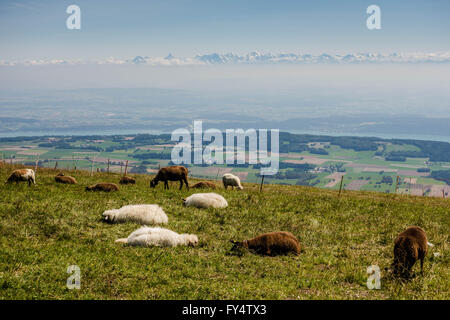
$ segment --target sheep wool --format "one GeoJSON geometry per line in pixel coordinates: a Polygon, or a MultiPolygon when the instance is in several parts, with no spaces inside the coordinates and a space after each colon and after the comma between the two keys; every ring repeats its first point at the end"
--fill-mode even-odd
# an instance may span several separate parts
{"type": "Polygon", "coordinates": [[[168,217],[160,206],[153,204],[144,204],[140,205],[130,205],[124,206],[120,209],[106,210],[103,214],[105,221],[112,223],[117,223],[126,222],[130,221],[145,225],[150,224],[164,224],[168,223],[168,217]]]}
{"type": "Polygon", "coordinates": [[[13,171],[6,181],[5,184],[14,182],[27,181],[30,187],[32,183],[36,186],[35,174],[34,170],[30,169],[19,169],[14,171],[13,171]]]}
{"type": "Polygon", "coordinates": [[[226,200],[221,195],[214,193],[196,193],[183,200],[184,200],[184,205],[187,206],[193,206],[199,208],[207,208],[211,207],[216,208],[224,208],[228,206],[228,204],[226,200]]]}
{"type": "Polygon", "coordinates": [[[412,269],[417,260],[420,260],[421,273],[423,274],[423,266],[425,257],[428,251],[428,245],[427,236],[424,230],[417,226],[411,226],[397,236],[394,243],[394,261],[392,265],[394,275],[398,275],[406,278],[410,277],[412,269]]]}
{"type": "Polygon", "coordinates": [[[141,246],[148,247],[152,246],[169,247],[173,247],[181,245],[194,245],[198,243],[198,236],[191,234],[179,234],[175,232],[168,229],[156,227],[153,228],[145,226],[136,230],[129,235],[128,238],[124,238],[116,240],[116,243],[122,243],[127,244],[133,246],[141,246]]]}
{"type": "Polygon", "coordinates": [[[233,190],[235,186],[236,187],[240,190],[243,190],[243,186],[241,184],[240,179],[238,176],[228,173],[227,173],[223,175],[222,180],[225,189],[227,189],[229,185],[230,186],[231,186],[233,190]]]}

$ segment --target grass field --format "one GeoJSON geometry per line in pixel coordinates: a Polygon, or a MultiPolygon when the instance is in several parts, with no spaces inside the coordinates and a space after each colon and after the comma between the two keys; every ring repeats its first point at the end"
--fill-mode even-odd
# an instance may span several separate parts
{"type": "MultiPolygon", "coordinates": [[[[133,186],[122,186],[119,192],[109,194],[84,192],[85,185],[103,181],[118,182],[120,175],[100,173],[91,177],[85,172],[67,172],[77,178],[79,185],[58,185],[53,180],[55,172],[49,169],[38,169],[37,186],[28,188],[26,184],[0,185],[0,299],[450,299],[448,234],[450,225],[450,201],[446,199],[395,195],[374,192],[344,191],[340,198],[335,190],[295,186],[265,185],[262,194],[256,184],[244,184],[244,191],[216,190],[229,201],[229,208],[203,210],[183,207],[181,199],[195,192],[185,190],[179,191],[176,183],[166,192],[161,184],[155,189],[149,189],[149,176],[136,175],[137,184],[133,186]],[[193,233],[199,235],[198,247],[154,248],[127,247],[114,243],[116,239],[125,237],[140,226],[132,223],[112,225],[101,222],[101,212],[125,204],[155,203],[161,205],[169,217],[168,228],[179,233],[193,233]],[[384,269],[392,263],[393,240],[398,233],[410,225],[418,225],[424,228],[435,247],[430,250],[425,261],[425,274],[406,282],[387,278],[384,269]],[[278,230],[290,231],[298,237],[304,250],[300,256],[264,257],[245,252],[241,255],[230,253],[230,239],[239,240],[249,238],[261,233],[278,230]],[[376,264],[382,269],[381,290],[368,290],[366,268],[376,264]],[[69,265],[78,265],[81,271],[81,289],[69,290],[66,286],[69,265]]],[[[11,169],[8,165],[0,168],[0,181],[5,181],[11,169]]]]}

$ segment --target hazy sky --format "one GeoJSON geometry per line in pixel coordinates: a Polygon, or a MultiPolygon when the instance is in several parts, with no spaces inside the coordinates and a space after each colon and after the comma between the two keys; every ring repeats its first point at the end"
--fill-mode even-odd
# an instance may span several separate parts
{"type": "MultiPolygon", "coordinates": [[[[362,63],[337,65],[322,63],[311,65],[282,64],[274,65],[249,65],[241,64],[189,66],[166,66],[134,65],[128,61],[136,56],[165,57],[169,52],[178,57],[192,57],[198,54],[233,52],[242,55],[255,50],[265,53],[281,53],[342,54],[362,52],[375,53],[414,52],[443,53],[449,58],[450,46],[450,0],[376,0],[259,1],[239,0],[217,1],[213,0],[107,1],[81,0],[59,1],[1,0],[0,5],[0,61],[20,61],[30,59],[95,60],[102,61],[109,57],[128,59],[127,63],[119,65],[110,64],[12,65],[0,66],[0,96],[7,102],[8,91],[27,89],[43,90],[89,88],[121,88],[152,87],[190,90],[207,94],[218,93],[216,101],[220,101],[220,94],[272,102],[274,106],[299,102],[299,106],[308,105],[338,108],[339,101],[344,101],[347,109],[356,108],[362,112],[427,114],[433,116],[450,116],[450,65],[448,58],[446,63],[362,63]],[[68,30],[66,26],[66,7],[76,3],[81,9],[81,30],[68,30]],[[367,6],[377,4],[381,9],[381,30],[368,30],[366,26],[367,6]]],[[[26,101],[32,106],[34,101],[26,101]]]]}
{"type": "Polygon", "coordinates": [[[19,59],[85,59],[107,57],[133,57],[137,55],[164,56],[169,53],[180,56],[190,56],[214,52],[233,52],[241,54],[256,50],[266,52],[338,53],[365,52],[427,52],[450,51],[450,0],[369,0],[317,0],[313,1],[287,0],[266,1],[232,0],[221,1],[209,0],[172,0],[150,1],[146,0],[126,1],[99,0],[43,1],[18,0],[10,1],[1,0],[0,5],[0,60],[19,59]],[[366,7],[374,3],[381,7],[382,29],[370,31],[366,27],[366,7]],[[81,30],[70,30],[66,29],[67,5],[75,4],[81,7],[81,30]]]}

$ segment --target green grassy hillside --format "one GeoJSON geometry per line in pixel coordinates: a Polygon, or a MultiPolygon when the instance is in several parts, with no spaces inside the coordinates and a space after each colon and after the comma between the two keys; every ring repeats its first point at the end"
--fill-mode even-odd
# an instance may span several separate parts
{"type": "MultiPolygon", "coordinates": [[[[450,220],[450,203],[449,199],[386,195],[381,193],[345,191],[339,199],[337,191],[295,186],[266,185],[260,194],[258,185],[246,184],[243,191],[225,191],[222,187],[216,190],[228,200],[229,208],[204,210],[182,207],[182,199],[196,191],[178,190],[176,182],[167,192],[160,183],[156,189],[149,189],[149,176],[136,175],[137,185],[121,186],[119,193],[91,193],[84,190],[86,185],[102,181],[118,182],[119,174],[96,174],[91,178],[87,172],[67,172],[77,178],[79,185],[61,185],[54,182],[55,171],[40,168],[37,173],[37,186],[29,188],[26,184],[0,185],[0,299],[446,299],[450,298],[448,243],[450,220]],[[140,226],[132,223],[112,225],[101,222],[101,214],[105,210],[131,204],[155,203],[161,205],[169,217],[168,228],[179,233],[193,233],[199,235],[198,247],[154,248],[127,247],[114,243],[116,239],[125,237],[140,226]],[[435,247],[430,250],[425,262],[425,274],[406,282],[386,278],[384,269],[392,262],[393,240],[398,233],[411,224],[424,228],[435,247]],[[230,253],[230,239],[239,240],[276,230],[290,231],[298,237],[304,249],[300,256],[263,257],[246,252],[242,255],[230,253]],[[379,265],[382,271],[381,290],[368,290],[366,269],[371,265],[379,265]],[[81,270],[81,290],[66,288],[68,265],[78,265],[81,270]]],[[[8,165],[0,168],[0,182],[5,181],[11,169],[8,165]]]]}

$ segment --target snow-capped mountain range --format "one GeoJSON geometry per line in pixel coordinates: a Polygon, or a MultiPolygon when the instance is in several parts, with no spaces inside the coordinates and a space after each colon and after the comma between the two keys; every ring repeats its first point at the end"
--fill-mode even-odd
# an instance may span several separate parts
{"type": "Polygon", "coordinates": [[[369,63],[450,63],[450,52],[422,53],[392,53],[388,54],[376,53],[361,53],[341,55],[324,53],[319,55],[294,53],[281,53],[277,54],[267,53],[261,53],[256,51],[244,55],[240,55],[232,53],[221,54],[215,53],[200,55],[193,57],[176,57],[169,53],[166,57],[137,56],[131,59],[110,58],[95,60],[81,60],[47,59],[34,60],[12,61],[0,60],[0,66],[11,66],[22,65],[26,66],[41,65],[67,65],[96,64],[100,65],[107,64],[113,65],[126,64],[157,66],[184,66],[207,65],[246,64],[346,64],[369,63]]]}

